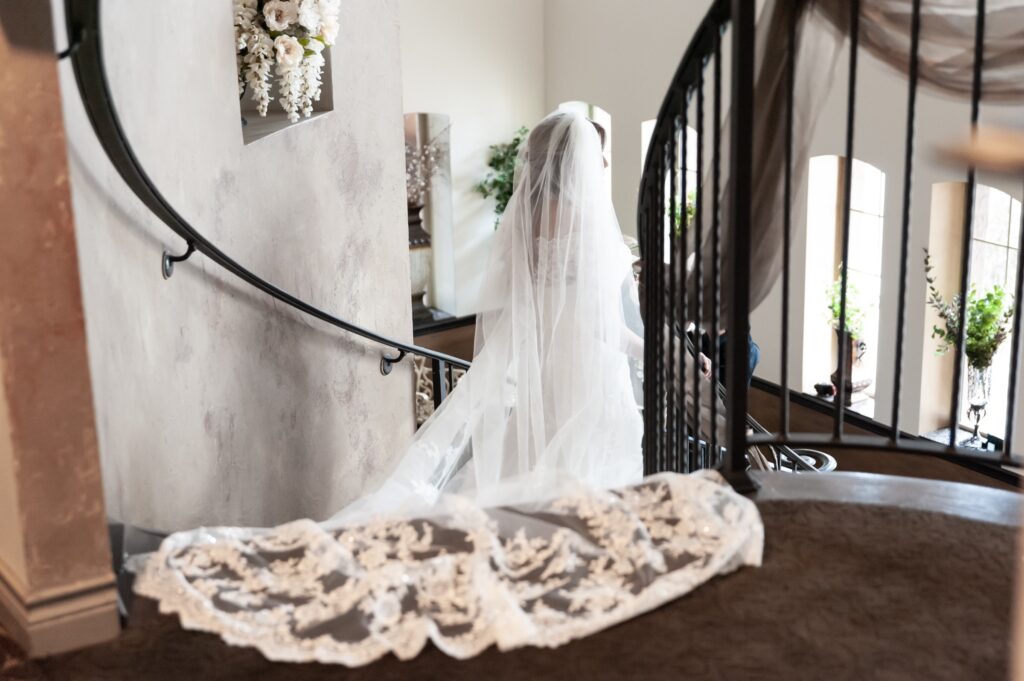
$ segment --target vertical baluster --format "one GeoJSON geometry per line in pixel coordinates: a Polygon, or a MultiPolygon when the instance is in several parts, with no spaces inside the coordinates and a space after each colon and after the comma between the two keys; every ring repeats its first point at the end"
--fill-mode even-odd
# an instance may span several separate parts
{"type": "Polygon", "coordinates": [[[902,384],[902,364],[905,329],[905,316],[909,235],[911,211],[912,176],[915,134],[916,108],[919,62],[919,42],[921,22],[921,0],[913,0],[911,27],[911,46],[909,68],[908,102],[905,147],[903,199],[901,233],[900,268],[896,333],[895,374],[891,423],[891,439],[895,442],[899,440],[900,434],[899,426],[902,384]]]}
{"type": "MultiPolygon", "coordinates": [[[[653,193],[652,183],[648,181],[641,199],[641,208],[639,212],[639,234],[642,241],[642,250],[644,263],[641,275],[644,287],[644,315],[645,329],[644,362],[644,471],[646,476],[656,472],[655,460],[656,446],[656,406],[655,399],[657,382],[655,372],[656,334],[656,321],[654,317],[654,282],[653,273],[655,252],[653,236],[656,226],[652,217],[653,193]]],[[[648,162],[646,176],[653,176],[652,163],[648,162]]],[[[652,138],[649,154],[655,154],[655,142],[652,138]]]]}
{"type": "MultiPolygon", "coordinates": [[[[965,200],[964,220],[961,267],[960,298],[958,309],[959,328],[954,365],[954,377],[951,403],[949,447],[955,447],[959,423],[959,415],[961,403],[960,391],[964,356],[964,343],[966,335],[966,317],[970,272],[976,176],[975,166],[970,166],[967,175],[967,193],[965,200]]],[[[978,0],[977,10],[971,103],[971,127],[973,136],[979,118],[982,86],[983,48],[985,25],[985,0],[978,0]]]]}
{"type": "Polygon", "coordinates": [[[854,144],[856,89],[857,63],[859,40],[860,12],[860,0],[850,0],[850,45],[844,174],[841,257],[840,271],[841,285],[840,308],[838,387],[835,400],[834,437],[841,441],[843,434],[843,420],[845,412],[846,382],[853,378],[846,375],[847,359],[844,355],[845,338],[847,334],[846,312],[847,308],[850,216],[854,144]]]}
{"type": "Polygon", "coordinates": [[[702,328],[703,283],[702,252],[701,243],[703,220],[704,121],[705,114],[704,105],[704,66],[702,62],[698,75],[696,87],[697,106],[696,137],[696,175],[694,223],[692,227],[694,242],[694,292],[693,313],[695,346],[693,350],[693,387],[694,445],[698,468],[703,468],[707,466],[701,454],[701,391],[703,378],[699,362],[702,328]]]}
{"type": "Polygon", "coordinates": [[[432,372],[433,394],[433,400],[435,409],[439,407],[448,394],[448,388],[445,381],[445,374],[447,362],[437,359],[431,359],[432,372]]]}
{"type": "Polygon", "coordinates": [[[657,217],[653,221],[653,247],[651,255],[655,288],[651,291],[655,306],[652,322],[655,326],[656,351],[654,372],[657,377],[656,404],[656,415],[658,427],[656,436],[657,446],[657,464],[659,472],[666,469],[666,460],[665,433],[666,385],[672,386],[672,377],[666,377],[665,368],[665,279],[664,256],[665,208],[664,186],[665,180],[665,143],[663,134],[659,136],[655,152],[658,156],[656,166],[654,195],[655,199],[653,209],[657,217]]]}
{"type": "Polygon", "coordinates": [[[736,489],[749,489],[753,484],[746,472],[747,384],[746,379],[749,348],[745,343],[736,341],[736,336],[749,329],[749,287],[745,275],[750,269],[750,257],[753,125],[754,93],[755,8],[752,0],[732,0],[732,106],[730,175],[732,182],[730,201],[731,223],[729,227],[731,284],[728,311],[728,330],[731,340],[728,344],[727,377],[728,462],[725,471],[736,489]]]}
{"type": "Polygon", "coordinates": [[[840,261],[840,273],[839,368],[839,384],[836,394],[836,419],[832,435],[838,439],[843,439],[843,417],[846,413],[846,383],[848,379],[853,384],[853,376],[846,376],[846,358],[843,354],[846,343],[847,327],[846,328],[847,290],[850,254],[850,199],[853,192],[853,133],[856,126],[857,80],[857,52],[860,34],[860,0],[850,0],[850,66],[846,105],[846,158],[844,162],[843,193],[843,231],[840,261]]]}
{"type": "Polygon", "coordinates": [[[680,434],[677,427],[676,413],[678,408],[675,380],[677,365],[676,359],[677,349],[676,327],[677,317],[676,299],[678,274],[677,269],[677,250],[678,238],[675,220],[679,206],[677,192],[677,139],[679,127],[678,118],[673,116],[669,146],[666,156],[670,165],[669,181],[670,192],[668,213],[670,217],[669,221],[668,308],[668,372],[670,383],[666,424],[669,436],[667,450],[668,470],[678,471],[678,447],[680,434]]]}
{"type": "MultiPolygon", "coordinates": [[[[688,303],[688,285],[687,266],[689,251],[690,230],[685,227],[685,202],[683,208],[683,229],[681,234],[677,277],[681,277],[681,290],[678,296],[678,302],[672,304],[679,304],[681,313],[677,331],[680,335],[681,353],[688,352],[687,331],[690,319],[690,309],[688,303]]],[[[682,467],[681,472],[688,473],[695,469],[690,442],[690,426],[685,402],[686,386],[686,358],[682,356],[682,370],[675,388],[681,396],[682,404],[676,416],[677,427],[681,433],[681,453],[682,467]]],[[[683,92],[680,119],[680,160],[682,175],[681,191],[684,203],[688,190],[686,166],[689,153],[689,84],[683,92]]]]}
{"type": "Polygon", "coordinates": [[[796,4],[789,9],[790,13],[788,27],[786,63],[785,165],[784,172],[783,241],[782,313],[780,383],[780,433],[783,438],[788,438],[790,427],[790,397],[788,380],[789,368],[789,338],[792,208],[793,132],[794,122],[795,70],[797,46],[796,41],[796,30],[799,13],[796,4]]]}
{"type": "Polygon", "coordinates": [[[1024,296],[1024,262],[1021,262],[1020,255],[1024,250],[1024,207],[1022,207],[1019,232],[1017,268],[1015,273],[1014,311],[1011,350],[1011,363],[1007,399],[1006,427],[1004,432],[1003,463],[1010,464],[1014,463],[1012,456],[1012,441],[1014,434],[1014,421],[1016,417],[1018,372],[1020,368],[1020,356],[1021,307],[1022,296],[1024,296]]]}
{"type": "MultiPolygon", "coordinates": [[[[713,299],[711,309],[712,318],[709,336],[709,344],[713,384],[719,386],[719,358],[718,349],[720,297],[720,195],[721,119],[722,61],[721,34],[717,33],[715,38],[714,55],[713,151],[712,158],[712,254],[711,265],[712,269],[711,284],[713,299]]],[[[719,415],[717,393],[716,389],[711,405],[711,415],[712,431],[710,440],[712,461],[718,461],[718,437],[717,426],[719,415]]]]}
{"type": "MultiPolygon", "coordinates": [[[[650,308],[650,314],[647,320],[650,330],[650,338],[651,360],[645,368],[645,379],[650,381],[652,398],[650,439],[651,445],[652,471],[659,472],[660,440],[661,416],[658,411],[660,403],[660,395],[663,388],[663,377],[659,374],[660,338],[658,308],[658,299],[661,289],[658,279],[660,275],[658,232],[661,226],[661,221],[657,203],[658,199],[657,182],[660,174],[657,169],[658,161],[656,157],[651,167],[652,181],[650,189],[649,220],[649,251],[645,258],[649,270],[650,280],[646,295],[650,308]]],[[[654,140],[650,153],[657,156],[657,141],[654,140]]]]}

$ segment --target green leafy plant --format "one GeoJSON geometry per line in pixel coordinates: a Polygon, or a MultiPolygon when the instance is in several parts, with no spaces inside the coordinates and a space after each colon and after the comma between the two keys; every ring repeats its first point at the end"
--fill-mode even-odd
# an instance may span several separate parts
{"type": "Polygon", "coordinates": [[[530,131],[525,127],[521,127],[510,142],[490,146],[490,155],[487,163],[489,170],[482,181],[475,186],[475,190],[485,198],[495,197],[495,210],[496,216],[495,227],[497,227],[511,197],[513,192],[514,172],[520,146],[525,140],[530,131]]]}
{"type": "MultiPolygon", "coordinates": [[[[685,225],[688,230],[695,220],[696,208],[696,195],[694,190],[687,194],[685,204],[685,225]]],[[[675,233],[677,237],[681,236],[683,231],[683,219],[678,202],[675,206],[670,206],[671,216],[672,222],[675,227],[675,233]]]]}
{"type": "MultiPolygon", "coordinates": [[[[966,309],[967,318],[964,353],[970,366],[980,370],[991,366],[995,353],[1009,335],[1009,326],[1013,313],[1012,299],[1000,286],[994,286],[983,294],[978,294],[973,285],[968,294],[966,309]]],[[[925,275],[928,286],[927,305],[935,310],[944,326],[933,325],[932,337],[939,340],[938,353],[943,354],[951,348],[960,345],[960,295],[954,295],[951,301],[947,302],[935,286],[936,279],[930,255],[926,248],[925,253],[925,275]]]]}
{"type": "MultiPolygon", "coordinates": [[[[863,303],[863,297],[855,282],[848,278],[847,282],[846,307],[846,331],[852,340],[862,340],[866,315],[866,307],[863,303]]],[[[831,327],[839,332],[842,307],[842,266],[840,266],[840,275],[826,290],[831,327]]]]}

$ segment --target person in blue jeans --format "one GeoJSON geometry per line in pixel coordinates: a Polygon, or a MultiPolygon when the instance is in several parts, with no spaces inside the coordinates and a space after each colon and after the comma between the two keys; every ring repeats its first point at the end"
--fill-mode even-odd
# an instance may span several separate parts
{"type": "MultiPolygon", "coordinates": [[[[724,385],[726,381],[727,351],[727,334],[723,333],[717,337],[718,367],[718,381],[724,385]]],[[[747,386],[751,384],[753,373],[760,360],[760,347],[753,341],[752,334],[748,331],[748,359],[747,386]]],[[[709,357],[710,349],[710,340],[707,334],[703,334],[701,340],[702,351],[701,356],[701,361],[704,373],[709,379],[711,376],[711,361],[709,357]]]]}

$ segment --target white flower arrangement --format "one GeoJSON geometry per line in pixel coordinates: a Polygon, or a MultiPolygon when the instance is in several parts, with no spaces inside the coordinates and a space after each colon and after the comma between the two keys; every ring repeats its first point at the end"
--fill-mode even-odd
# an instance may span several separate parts
{"type": "Polygon", "coordinates": [[[320,99],[324,63],[323,50],[335,42],[339,29],[340,0],[234,0],[234,24],[240,97],[248,88],[261,116],[267,115],[271,94],[271,66],[277,78],[279,102],[292,123],[297,122],[301,116],[310,117],[313,111],[313,102],[320,99]]]}

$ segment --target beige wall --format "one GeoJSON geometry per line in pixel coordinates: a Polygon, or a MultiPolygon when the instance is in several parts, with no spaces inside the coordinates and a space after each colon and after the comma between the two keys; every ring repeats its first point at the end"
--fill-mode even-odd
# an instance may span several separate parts
{"type": "Polygon", "coordinates": [[[641,122],[656,116],[668,83],[691,36],[707,8],[708,1],[645,0],[641,3],[613,0],[400,0],[404,110],[443,113],[451,116],[454,226],[451,234],[434,235],[435,267],[442,275],[438,304],[460,315],[474,313],[494,224],[493,203],[482,199],[472,189],[485,173],[488,145],[507,141],[520,125],[531,126],[564,101],[584,101],[608,111],[612,117],[613,198],[624,233],[635,235],[636,196],[640,178],[641,122]],[[445,260],[446,248],[455,254],[452,262],[445,260]]]}
{"type": "Polygon", "coordinates": [[[613,201],[624,233],[635,236],[637,199],[641,173],[641,122],[656,117],[672,76],[693,34],[710,5],[709,0],[645,0],[639,3],[616,0],[548,0],[545,4],[545,98],[547,109],[555,109],[561,102],[579,100],[598,106],[611,114],[613,129],[613,201]]]}
{"type": "Polygon", "coordinates": [[[404,111],[438,113],[450,116],[453,221],[450,230],[434,234],[435,269],[439,278],[435,305],[458,315],[475,313],[494,224],[493,200],[485,200],[472,188],[485,177],[489,145],[509,141],[520,126],[531,127],[545,115],[543,0],[399,0],[401,31],[403,101],[404,111]]]}
{"type": "MultiPolygon", "coordinates": [[[[301,316],[230,277],[206,259],[196,255],[165,282],[159,274],[160,253],[165,247],[180,253],[183,244],[138,201],[110,166],[85,116],[68,63],[61,70],[79,256],[105,488],[112,515],[133,524],[163,530],[214,524],[268,525],[301,517],[326,518],[378,482],[405,448],[412,431],[411,373],[406,365],[384,378],[378,369],[382,348],[301,316]]],[[[334,112],[245,146],[241,140],[230,1],[188,0],[172,3],[106,0],[101,4],[109,80],[126,133],[154,182],[183,216],[243,265],[273,283],[342,318],[401,339],[411,339],[397,3],[390,0],[352,0],[342,4],[341,31],[332,53],[334,112]]]]}
{"type": "MultiPolygon", "coordinates": [[[[961,272],[963,225],[966,190],[966,184],[961,182],[938,183],[934,188],[930,204],[931,221],[928,246],[934,268],[933,275],[937,278],[936,287],[941,291],[959,291],[961,272]]],[[[930,330],[935,326],[943,326],[936,312],[929,307],[925,313],[924,332],[921,337],[921,394],[932,398],[921,400],[919,406],[919,427],[924,433],[949,426],[950,402],[952,395],[955,353],[951,351],[941,355],[937,354],[938,341],[932,338],[930,330]]]]}

